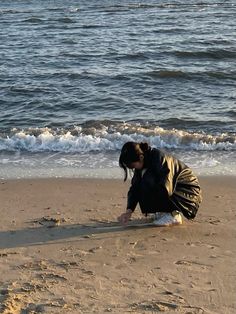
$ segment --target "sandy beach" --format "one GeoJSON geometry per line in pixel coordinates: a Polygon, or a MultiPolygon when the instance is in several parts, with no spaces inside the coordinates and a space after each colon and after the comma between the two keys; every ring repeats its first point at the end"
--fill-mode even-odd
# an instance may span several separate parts
{"type": "Polygon", "coordinates": [[[236,177],[201,177],[200,182],[202,186],[204,199],[196,219],[192,222],[185,220],[182,226],[160,228],[141,224],[145,219],[137,208],[129,227],[120,226],[115,219],[126,208],[126,195],[129,185],[121,180],[83,179],[37,179],[0,181],[0,314],[41,313],[156,313],[160,312],[193,314],[197,313],[232,314],[236,313],[236,217],[235,209],[236,199],[236,177]]]}

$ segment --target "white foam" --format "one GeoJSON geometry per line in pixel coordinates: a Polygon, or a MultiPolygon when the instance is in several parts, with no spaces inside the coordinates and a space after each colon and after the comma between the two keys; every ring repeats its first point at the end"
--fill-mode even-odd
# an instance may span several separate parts
{"type": "Polygon", "coordinates": [[[77,128],[74,136],[72,131],[59,130],[59,132],[49,129],[42,129],[15,131],[10,135],[5,138],[0,136],[0,151],[18,151],[39,152],[52,151],[50,152],[81,153],[85,153],[97,151],[103,152],[120,150],[123,144],[128,141],[144,141],[155,147],[171,149],[183,149],[201,151],[236,151],[236,136],[225,134],[213,135],[201,133],[192,133],[181,130],[168,130],[158,127],[151,129],[144,128],[136,125],[122,124],[115,128],[108,128],[106,127],[98,129],[92,128],[89,129],[90,134],[88,134],[88,128],[85,133],[84,130],[77,128]]]}

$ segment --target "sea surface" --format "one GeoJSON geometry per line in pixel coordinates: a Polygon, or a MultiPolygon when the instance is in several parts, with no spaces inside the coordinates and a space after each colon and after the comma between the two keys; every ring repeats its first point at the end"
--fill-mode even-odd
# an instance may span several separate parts
{"type": "Polygon", "coordinates": [[[98,0],[56,0],[0,0],[0,178],[57,177],[106,177],[123,178],[118,165],[119,151],[126,141],[143,141],[173,154],[192,167],[195,173],[202,175],[236,175],[236,0],[170,1],[98,0]]]}

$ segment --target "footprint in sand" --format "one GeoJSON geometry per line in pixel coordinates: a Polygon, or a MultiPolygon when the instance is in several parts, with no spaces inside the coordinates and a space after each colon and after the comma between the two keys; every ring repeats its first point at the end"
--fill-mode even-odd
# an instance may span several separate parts
{"type": "Polygon", "coordinates": [[[56,265],[66,270],[67,272],[70,269],[76,269],[80,267],[80,263],[79,263],[75,261],[64,261],[59,263],[56,265]]]}
{"type": "Polygon", "coordinates": [[[6,288],[1,290],[0,293],[0,313],[5,314],[12,314],[23,313],[23,311],[28,300],[27,296],[27,292],[26,294],[22,293],[21,289],[17,288],[14,288],[15,284],[16,283],[12,283],[6,288]]]}
{"type": "Polygon", "coordinates": [[[67,281],[67,278],[61,275],[60,275],[53,273],[49,273],[49,272],[47,273],[39,274],[38,277],[44,281],[46,282],[49,281],[51,283],[58,283],[60,281],[67,281]]]}
{"type": "Polygon", "coordinates": [[[28,262],[22,265],[19,265],[18,268],[23,269],[38,271],[40,271],[48,269],[48,265],[47,265],[46,261],[42,260],[40,261],[38,261],[28,262]]]}
{"type": "Polygon", "coordinates": [[[222,221],[221,220],[216,218],[217,217],[211,217],[207,219],[206,222],[211,224],[216,225],[220,224],[222,221]]]}
{"type": "Polygon", "coordinates": [[[194,243],[190,242],[188,242],[184,245],[194,247],[199,247],[199,246],[208,248],[209,249],[214,249],[219,248],[219,246],[214,244],[214,245],[206,243],[200,242],[192,242],[194,243]]]}
{"type": "Polygon", "coordinates": [[[132,304],[131,307],[133,310],[139,311],[146,312],[146,311],[154,313],[159,312],[165,312],[169,313],[173,311],[177,311],[177,312],[181,311],[181,313],[202,314],[206,313],[205,309],[200,307],[190,306],[192,305],[177,304],[176,302],[152,301],[144,301],[146,302],[136,303],[132,304]]]}
{"type": "Polygon", "coordinates": [[[144,311],[159,312],[166,312],[172,310],[176,310],[178,309],[178,305],[174,303],[171,303],[159,301],[145,301],[147,302],[136,303],[132,304],[132,309],[140,311],[144,311]]]}
{"type": "Polygon", "coordinates": [[[173,263],[180,266],[190,266],[190,267],[194,266],[199,267],[203,270],[208,269],[206,268],[211,268],[214,266],[205,264],[199,262],[186,260],[179,260],[173,263]]]}

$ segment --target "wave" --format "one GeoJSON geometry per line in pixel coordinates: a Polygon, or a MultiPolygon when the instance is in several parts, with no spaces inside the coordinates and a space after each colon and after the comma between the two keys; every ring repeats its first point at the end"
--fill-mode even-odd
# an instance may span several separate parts
{"type": "Polygon", "coordinates": [[[203,59],[207,58],[216,59],[235,59],[236,57],[236,51],[232,50],[222,49],[214,49],[216,50],[197,51],[175,51],[172,53],[178,57],[185,58],[192,58],[203,59]]]}
{"type": "Polygon", "coordinates": [[[15,93],[19,95],[27,95],[39,93],[43,93],[45,94],[50,93],[53,91],[58,91],[54,88],[53,88],[45,86],[42,87],[40,86],[19,85],[20,86],[15,85],[17,86],[11,86],[9,89],[10,92],[14,94],[15,93]]]}
{"type": "Polygon", "coordinates": [[[120,150],[124,143],[128,141],[147,142],[152,146],[167,149],[193,151],[236,151],[236,135],[232,134],[224,133],[216,135],[212,135],[203,133],[189,132],[183,130],[169,129],[164,129],[160,127],[145,127],[137,124],[123,123],[111,124],[109,125],[92,122],[86,124],[68,129],[60,129],[40,128],[20,130],[13,129],[10,134],[1,134],[0,139],[0,151],[9,151],[14,152],[18,151],[37,152],[53,152],[76,153],[103,152],[115,151],[120,150]]]}
{"type": "Polygon", "coordinates": [[[86,29],[90,29],[105,28],[109,28],[109,26],[105,24],[85,24],[78,27],[79,28],[86,29]]]}
{"type": "Polygon", "coordinates": [[[173,78],[194,79],[201,79],[205,77],[215,79],[220,79],[224,80],[227,79],[232,80],[236,80],[236,72],[234,71],[225,72],[221,71],[211,71],[187,72],[179,70],[155,70],[151,71],[147,71],[142,74],[152,78],[173,78]]]}
{"type": "MultiPolygon", "coordinates": [[[[110,74],[106,73],[99,73],[91,71],[86,70],[79,72],[75,72],[67,70],[58,70],[54,72],[51,71],[50,74],[46,73],[47,76],[56,77],[63,77],[73,79],[87,79],[102,78],[105,80],[124,80],[141,79],[145,77],[153,79],[177,79],[196,80],[200,80],[204,79],[209,80],[229,80],[236,81],[236,71],[230,70],[232,71],[200,71],[196,72],[176,70],[162,70],[138,71],[134,73],[128,73],[120,74],[114,73],[110,74]]],[[[104,56],[100,54],[81,55],[76,53],[71,53],[61,52],[59,57],[64,57],[73,59],[78,58],[82,59],[86,61],[90,58],[96,58],[104,56]]],[[[116,60],[123,59],[131,60],[136,61],[145,60],[149,58],[140,52],[135,54],[125,55],[120,55],[116,57],[115,56],[116,60]]],[[[11,91],[18,91],[16,87],[11,87],[11,91]]]]}
{"type": "Polygon", "coordinates": [[[30,17],[32,18],[28,18],[22,21],[26,23],[31,23],[35,24],[43,22],[43,19],[35,17],[30,17]]]}
{"type": "Polygon", "coordinates": [[[236,110],[230,110],[226,112],[226,116],[227,115],[232,118],[235,119],[236,119],[236,110]]]}
{"type": "Polygon", "coordinates": [[[34,10],[25,10],[9,9],[0,9],[0,14],[30,14],[34,12],[34,10]]]}
{"type": "Polygon", "coordinates": [[[64,18],[60,18],[56,20],[57,22],[62,23],[68,24],[73,23],[77,22],[76,21],[68,17],[62,17],[64,18]]]}
{"type": "Polygon", "coordinates": [[[227,116],[232,119],[227,119],[227,121],[221,120],[212,119],[204,120],[195,120],[190,118],[186,119],[176,118],[170,118],[162,119],[161,121],[162,127],[168,128],[185,129],[198,132],[198,130],[204,130],[206,133],[206,130],[210,130],[212,131],[212,133],[214,129],[217,133],[219,129],[222,130],[226,131],[226,129],[229,131],[233,129],[232,126],[234,126],[235,122],[233,118],[233,111],[224,111],[226,112],[222,112],[224,116],[227,116]]]}
{"type": "Polygon", "coordinates": [[[186,72],[175,70],[156,70],[152,71],[149,71],[143,74],[149,76],[153,78],[157,77],[162,78],[187,78],[191,76],[186,72]]]}
{"type": "Polygon", "coordinates": [[[94,6],[93,9],[101,10],[107,12],[115,12],[131,10],[143,9],[147,10],[148,9],[174,9],[178,10],[184,8],[198,8],[211,7],[230,8],[235,5],[232,3],[212,2],[210,3],[206,2],[190,3],[186,3],[182,2],[172,3],[170,2],[157,4],[153,3],[148,4],[143,2],[144,3],[137,2],[139,3],[132,3],[134,4],[128,3],[123,5],[121,4],[114,5],[100,6],[94,6]]]}
{"type": "Polygon", "coordinates": [[[115,56],[114,55],[115,59],[120,60],[145,60],[149,59],[149,57],[147,53],[145,52],[132,52],[134,53],[121,54],[117,54],[119,55],[115,56]]]}

